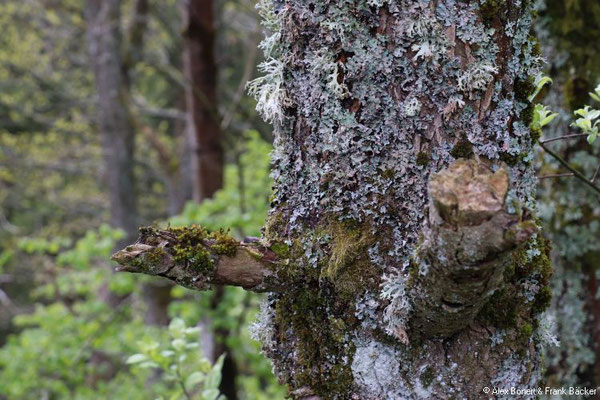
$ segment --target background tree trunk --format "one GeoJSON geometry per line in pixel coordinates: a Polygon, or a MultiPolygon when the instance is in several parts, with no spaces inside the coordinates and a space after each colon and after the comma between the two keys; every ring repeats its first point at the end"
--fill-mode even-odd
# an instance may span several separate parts
{"type": "Polygon", "coordinates": [[[272,34],[263,42],[265,75],[250,86],[259,100],[257,108],[275,127],[273,207],[261,243],[223,246],[230,240],[197,229],[145,232],[135,246],[114,255],[126,270],[164,276],[191,288],[206,289],[211,282],[241,285],[250,289],[272,291],[254,330],[281,381],[288,384],[294,399],[415,399],[486,398],[484,388],[532,388],[540,381],[540,315],[550,302],[548,245],[533,219],[535,179],[532,146],[537,137],[528,130],[533,108],[529,101],[539,61],[531,35],[531,4],[515,0],[488,3],[390,1],[318,2],[262,0],[258,5],[272,34]]]}
{"type": "Polygon", "coordinates": [[[187,82],[186,93],[186,101],[192,128],[191,143],[193,150],[192,158],[194,171],[194,200],[199,202],[206,198],[210,198],[223,185],[223,159],[222,140],[219,125],[219,115],[216,96],[216,86],[217,80],[214,53],[215,32],[212,0],[186,0],[184,4],[184,70],[187,82]]]}
{"type": "MultiPolygon", "coordinates": [[[[217,100],[217,74],[214,51],[215,44],[214,5],[212,0],[185,0],[184,5],[184,71],[187,83],[186,88],[186,101],[188,113],[193,177],[193,197],[196,202],[200,202],[213,196],[216,191],[222,188],[223,184],[224,165],[223,144],[217,100]]],[[[211,321],[206,318],[202,323],[205,332],[211,332],[212,338],[206,338],[206,342],[212,345],[207,354],[214,361],[222,354],[227,353],[223,368],[220,390],[227,398],[233,400],[237,399],[236,385],[237,367],[231,351],[223,340],[231,334],[227,329],[221,329],[217,332],[212,332],[211,321]]],[[[224,288],[216,288],[211,307],[216,308],[224,294],[224,288]]]]}
{"type": "Polygon", "coordinates": [[[94,74],[97,97],[97,123],[102,142],[106,179],[109,188],[111,219],[111,225],[123,229],[127,236],[117,245],[123,245],[134,239],[137,234],[138,219],[134,173],[134,142],[135,134],[134,125],[130,112],[130,101],[127,72],[123,67],[123,61],[121,56],[120,7],[121,2],[117,0],[102,1],[98,0],[87,0],[86,15],[88,22],[88,32],[89,54],[94,74]]]}
{"type": "MultiPolygon", "coordinates": [[[[88,0],[86,10],[88,22],[88,38],[90,59],[93,67],[97,97],[96,113],[103,151],[105,172],[109,190],[111,217],[111,225],[122,229],[127,235],[115,246],[120,247],[137,237],[139,220],[134,170],[134,154],[136,126],[131,105],[131,75],[134,67],[141,57],[147,16],[149,9],[147,0],[137,0],[134,5],[133,20],[126,41],[121,33],[121,1],[104,1],[88,0]]],[[[169,320],[168,311],[171,286],[162,282],[146,284],[143,291],[147,308],[145,319],[150,324],[167,324],[169,320]]],[[[110,293],[109,289],[105,287],[107,301],[115,303],[120,301],[119,297],[110,293]]]]}

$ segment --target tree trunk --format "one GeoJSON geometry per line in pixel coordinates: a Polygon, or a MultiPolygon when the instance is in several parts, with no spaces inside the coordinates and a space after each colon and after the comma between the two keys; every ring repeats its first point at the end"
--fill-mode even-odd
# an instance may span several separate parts
{"type": "Polygon", "coordinates": [[[128,271],[164,276],[190,288],[205,289],[212,283],[239,285],[251,290],[271,292],[255,328],[280,380],[289,386],[292,397],[300,399],[486,399],[485,388],[535,388],[540,378],[539,316],[549,302],[549,247],[533,219],[535,172],[531,164],[533,140],[528,127],[532,107],[527,100],[533,89],[529,78],[539,65],[530,36],[530,4],[516,0],[485,3],[445,1],[425,2],[403,1],[308,2],[263,0],[258,4],[273,34],[264,41],[266,75],[250,87],[259,99],[258,108],[275,127],[273,206],[260,243],[234,244],[220,233],[209,234],[197,227],[165,231],[147,230],[136,243],[113,256],[128,271]]]}
{"type": "Polygon", "coordinates": [[[194,200],[199,202],[206,198],[210,198],[216,191],[222,187],[223,177],[223,154],[216,96],[216,68],[214,54],[215,35],[212,0],[186,0],[184,7],[184,70],[187,82],[186,91],[186,101],[192,128],[190,140],[193,150],[192,157],[194,172],[194,200]]]}
{"type": "Polygon", "coordinates": [[[130,113],[128,80],[121,56],[120,9],[121,2],[117,0],[87,0],[86,15],[88,22],[88,32],[89,54],[94,74],[97,98],[97,105],[96,109],[98,129],[101,137],[106,177],[110,199],[111,225],[123,229],[127,236],[117,244],[124,245],[136,237],[138,221],[133,169],[134,163],[134,125],[130,113]]]}
{"type": "MultiPolygon", "coordinates": [[[[110,203],[111,225],[122,229],[127,235],[115,245],[119,248],[135,239],[138,232],[138,216],[134,172],[134,157],[135,123],[131,114],[130,95],[130,72],[141,57],[144,32],[148,10],[147,0],[137,0],[134,9],[134,19],[127,42],[123,40],[120,27],[121,19],[120,9],[122,1],[114,0],[88,0],[86,10],[88,22],[88,38],[90,59],[93,67],[97,97],[97,115],[98,127],[101,138],[110,203]],[[122,55],[122,48],[124,41],[129,47],[129,51],[122,55]]],[[[167,309],[169,303],[171,286],[163,283],[147,283],[143,291],[147,310],[145,318],[148,323],[157,324],[167,324],[169,319],[167,309]]],[[[103,296],[109,303],[114,304],[120,301],[119,296],[113,295],[105,286],[103,296]]]]}

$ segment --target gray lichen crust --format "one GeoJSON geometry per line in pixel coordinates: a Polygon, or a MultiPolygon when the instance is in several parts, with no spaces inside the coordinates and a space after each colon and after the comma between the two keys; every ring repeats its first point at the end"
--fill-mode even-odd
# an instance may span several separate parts
{"type": "MultiPolygon", "coordinates": [[[[532,337],[549,272],[532,266],[539,259],[547,260],[541,233],[515,248],[534,231],[529,227],[499,245],[503,267],[489,269],[492,275],[484,294],[467,318],[472,324],[444,341],[423,335],[404,338],[415,301],[405,301],[412,286],[434,271],[418,262],[417,245],[431,238],[427,228],[430,178],[459,158],[476,158],[496,172],[503,162],[506,185],[496,211],[502,239],[510,226],[524,221],[524,210],[534,210],[535,175],[531,164],[533,140],[528,129],[531,107],[526,99],[531,91],[530,75],[536,75],[540,59],[530,32],[530,2],[524,0],[438,1],[418,0],[261,0],[259,6],[270,34],[262,44],[266,57],[264,77],[250,85],[259,100],[258,110],[274,125],[276,147],[273,155],[275,192],[264,239],[290,262],[277,273],[293,282],[293,290],[271,296],[271,342],[264,345],[281,380],[305,397],[316,395],[326,398],[450,398],[476,392],[496,378],[512,373],[511,382],[525,386],[539,377],[539,355],[532,337]],[[515,301],[504,316],[493,306],[508,295],[515,301]],[[389,368],[386,374],[377,373],[380,364],[389,368]],[[397,311],[385,313],[386,307],[393,303],[397,311]],[[388,276],[382,293],[382,276],[388,276]]],[[[456,332],[455,328],[427,327],[424,319],[418,325],[426,332],[456,332]]],[[[467,218],[488,218],[475,212],[467,218]]]]}

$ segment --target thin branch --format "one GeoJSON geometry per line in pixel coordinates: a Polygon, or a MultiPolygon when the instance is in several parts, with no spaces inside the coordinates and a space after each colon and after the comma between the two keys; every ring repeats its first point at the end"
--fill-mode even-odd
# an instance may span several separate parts
{"type": "Polygon", "coordinates": [[[563,173],[561,174],[553,174],[541,176],[538,177],[538,179],[547,179],[552,178],[567,177],[571,177],[575,175],[572,173],[563,173]]]}
{"type": "Polygon", "coordinates": [[[584,175],[574,168],[566,161],[557,154],[552,151],[546,147],[544,143],[540,142],[539,143],[543,150],[555,159],[566,168],[574,174],[574,176],[586,184],[586,185],[599,194],[600,194],[600,187],[596,186],[593,181],[588,180],[584,175]]]}
{"type": "Polygon", "coordinates": [[[571,134],[549,139],[539,141],[540,144],[544,144],[560,140],[564,140],[566,139],[579,137],[588,136],[588,134],[582,133],[580,134],[571,134]]]}
{"type": "Polygon", "coordinates": [[[166,109],[152,106],[140,95],[135,95],[133,99],[136,107],[143,113],[152,117],[155,117],[167,119],[171,119],[181,121],[187,121],[187,114],[183,111],[176,109],[166,109]]]}
{"type": "Polygon", "coordinates": [[[592,178],[591,177],[591,182],[594,183],[595,183],[595,182],[598,177],[600,173],[600,165],[599,165],[594,174],[592,178]]]}
{"type": "Polygon", "coordinates": [[[245,62],[243,74],[237,88],[230,106],[223,118],[221,122],[221,129],[226,130],[228,129],[233,119],[236,110],[241,100],[246,89],[246,85],[252,74],[257,56],[258,50],[258,40],[254,39],[249,47],[250,50],[245,62]]]}

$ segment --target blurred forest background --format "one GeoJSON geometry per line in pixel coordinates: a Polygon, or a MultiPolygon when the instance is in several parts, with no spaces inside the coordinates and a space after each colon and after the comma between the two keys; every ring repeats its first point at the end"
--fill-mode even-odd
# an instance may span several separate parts
{"type": "MultiPolygon", "coordinates": [[[[253,0],[1,0],[0,5],[0,287],[0,399],[125,399],[182,398],[215,399],[220,390],[228,399],[284,399],[286,391],[273,377],[270,362],[261,355],[259,343],[251,339],[249,331],[262,297],[236,288],[221,288],[205,293],[193,292],[150,277],[114,273],[109,257],[113,250],[135,240],[139,225],[184,225],[199,223],[213,230],[229,226],[236,237],[258,236],[269,208],[271,131],[255,112],[255,101],[246,94],[246,83],[260,76],[262,26],[253,0]]],[[[552,385],[585,385],[595,388],[600,382],[600,213],[597,197],[571,177],[551,177],[540,180],[540,213],[554,246],[554,304],[547,318],[561,344],[546,355],[546,380],[552,385]]],[[[600,75],[600,6],[597,0],[546,0],[538,4],[537,34],[554,84],[542,92],[542,100],[561,115],[543,135],[549,138],[567,134],[574,110],[592,102],[587,94],[597,86],[600,75]]],[[[592,177],[598,165],[599,146],[577,139],[556,141],[551,147],[584,174],[592,177]]],[[[564,173],[559,163],[541,152],[537,161],[541,177],[564,173]]]]}

